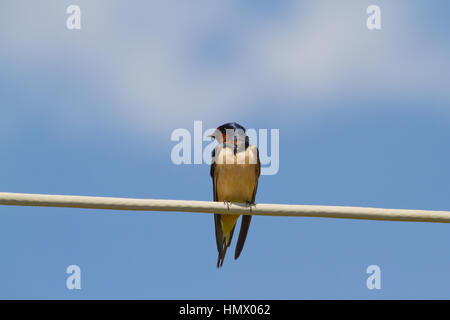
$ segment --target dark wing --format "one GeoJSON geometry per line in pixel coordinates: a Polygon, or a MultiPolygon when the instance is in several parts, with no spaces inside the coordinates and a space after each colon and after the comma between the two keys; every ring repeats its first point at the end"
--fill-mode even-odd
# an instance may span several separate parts
{"type": "MultiPolygon", "coordinates": [[[[218,214],[214,214],[215,232],[216,239],[217,249],[219,253],[219,256],[221,256],[223,247],[222,243],[223,235],[221,225],[221,216],[218,214]]],[[[216,165],[214,160],[215,154],[215,148],[212,152],[212,161],[210,169],[210,174],[212,179],[213,185],[213,197],[214,201],[218,201],[217,184],[217,178],[215,175],[215,171],[216,165]]]]}
{"type": "Polygon", "coordinates": [[[214,194],[214,201],[218,201],[216,199],[216,187],[214,183],[215,176],[214,178],[215,170],[215,165],[216,167],[215,160],[215,149],[213,149],[212,152],[212,160],[210,170],[210,175],[213,180],[213,182],[214,190],[213,188],[214,194]]]}
{"type": "MultiPolygon", "coordinates": [[[[235,252],[235,260],[239,257],[244,245],[250,224],[252,217],[252,215],[242,215],[242,219],[241,226],[238,239],[237,242],[235,252]]],[[[256,177],[253,193],[251,201],[251,204],[254,204],[258,185],[258,182],[260,174],[260,166],[259,151],[257,148],[257,163],[255,167],[256,173],[255,177],[256,177]]]]}

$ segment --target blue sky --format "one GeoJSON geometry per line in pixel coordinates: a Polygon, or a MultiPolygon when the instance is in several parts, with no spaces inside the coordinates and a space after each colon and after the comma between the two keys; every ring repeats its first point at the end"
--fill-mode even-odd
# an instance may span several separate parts
{"type": "MultiPolygon", "coordinates": [[[[36,2],[4,0],[0,5],[0,191],[9,192],[150,198],[208,200],[213,199],[208,165],[174,165],[170,159],[172,131],[179,128],[193,129],[193,120],[202,120],[206,129],[234,120],[248,128],[280,129],[280,170],[275,176],[261,176],[256,202],[265,203],[341,205],[415,209],[450,210],[450,148],[450,72],[449,5],[447,1],[324,1],[200,1],[185,3],[178,1],[44,1],[36,2]],[[372,3],[381,6],[382,31],[369,31],[366,27],[366,7],[372,3]],[[66,28],[66,7],[78,3],[82,12],[82,30],[70,31],[66,28]]],[[[169,213],[145,213],[74,209],[15,207],[0,206],[0,298],[81,299],[333,299],[450,298],[450,232],[447,224],[363,221],[314,218],[254,217],[242,255],[237,262],[228,255],[221,270],[215,268],[217,255],[211,214],[169,213]],[[73,264],[81,266],[82,290],[66,289],[66,267],[73,264]],[[366,289],[366,268],[373,264],[381,266],[381,290],[366,289]]]]}

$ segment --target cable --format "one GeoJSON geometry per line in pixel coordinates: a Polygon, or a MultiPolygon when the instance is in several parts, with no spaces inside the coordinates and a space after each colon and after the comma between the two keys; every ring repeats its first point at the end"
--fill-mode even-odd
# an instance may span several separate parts
{"type": "Polygon", "coordinates": [[[246,204],[232,203],[228,205],[223,202],[174,200],[144,199],[101,197],[33,194],[11,193],[0,193],[0,205],[26,206],[59,207],[139,211],[173,211],[230,214],[247,214],[269,216],[314,217],[374,220],[395,221],[433,222],[450,223],[450,211],[415,210],[397,209],[389,209],[356,207],[305,205],[267,204],[255,204],[250,207],[246,204]]]}

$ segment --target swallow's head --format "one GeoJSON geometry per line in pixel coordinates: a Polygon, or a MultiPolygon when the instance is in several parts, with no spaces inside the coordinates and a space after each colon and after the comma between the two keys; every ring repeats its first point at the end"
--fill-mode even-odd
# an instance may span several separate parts
{"type": "Polygon", "coordinates": [[[246,134],[246,129],[242,126],[235,122],[231,122],[222,125],[218,127],[210,137],[217,139],[218,143],[227,145],[236,146],[243,145],[248,146],[248,137],[246,134]]]}

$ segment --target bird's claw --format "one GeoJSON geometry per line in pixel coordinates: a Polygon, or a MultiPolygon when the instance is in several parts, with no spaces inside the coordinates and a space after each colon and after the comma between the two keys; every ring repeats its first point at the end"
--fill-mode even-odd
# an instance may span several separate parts
{"type": "Polygon", "coordinates": [[[255,206],[256,204],[254,202],[246,201],[246,205],[249,207],[250,211],[251,213],[252,211],[252,206],[255,206]]]}
{"type": "Polygon", "coordinates": [[[223,201],[224,203],[227,207],[228,211],[230,210],[230,205],[231,207],[232,202],[225,200],[223,201]]]}

